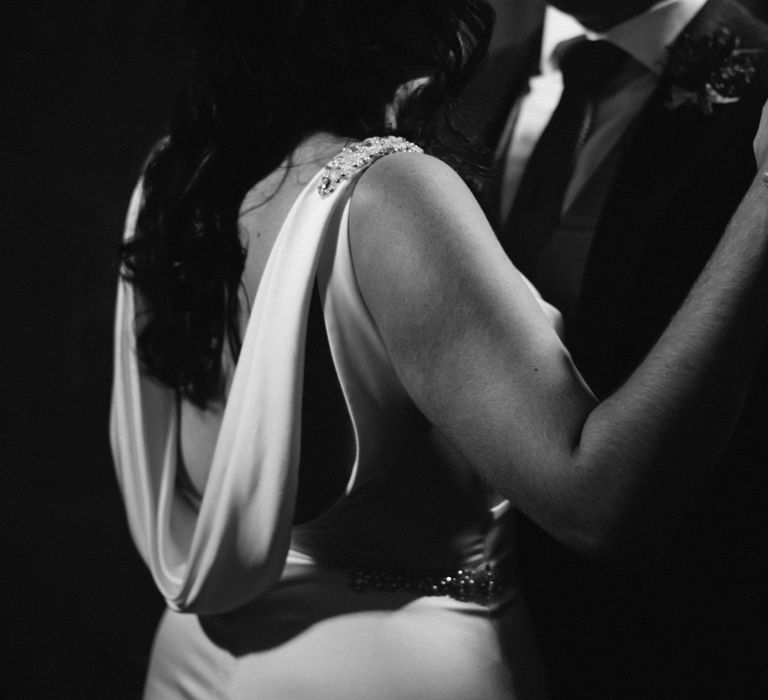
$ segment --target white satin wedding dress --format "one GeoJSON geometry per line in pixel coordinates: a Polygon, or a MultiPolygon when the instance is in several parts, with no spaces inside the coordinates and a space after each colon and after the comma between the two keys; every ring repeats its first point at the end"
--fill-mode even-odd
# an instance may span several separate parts
{"type": "MultiPolygon", "coordinates": [[[[209,478],[200,503],[194,507],[177,483],[177,404],[174,392],[142,374],[135,353],[133,292],[129,284],[121,283],[117,302],[115,370],[111,422],[113,453],[132,535],[168,606],[156,635],[145,691],[147,698],[228,698],[270,700],[528,700],[545,696],[534,638],[515,575],[512,520],[508,502],[493,506],[486,488],[466,472],[445,467],[445,451],[404,390],[357,287],[348,241],[348,211],[356,180],[370,162],[395,150],[414,150],[405,141],[389,138],[369,140],[347,151],[311,181],[294,204],[276,240],[255,299],[227,401],[209,478]],[[356,453],[344,494],[320,516],[297,527],[293,523],[299,466],[305,332],[312,290],[317,280],[333,362],[354,433],[356,453]]],[[[132,235],[140,200],[135,194],[128,217],[127,236],[132,235]]]]}

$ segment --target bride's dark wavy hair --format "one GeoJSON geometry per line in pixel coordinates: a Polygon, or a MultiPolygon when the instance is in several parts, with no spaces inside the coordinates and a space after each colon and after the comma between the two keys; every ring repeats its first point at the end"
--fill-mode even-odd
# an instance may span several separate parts
{"type": "Polygon", "coordinates": [[[138,355],[144,371],[201,407],[223,397],[222,353],[227,346],[236,359],[240,348],[238,290],[246,256],[238,231],[239,208],[245,195],[254,184],[276,169],[305,137],[320,130],[355,139],[392,133],[404,136],[460,168],[457,156],[468,149],[451,113],[451,103],[485,56],[493,22],[493,9],[479,0],[191,0],[184,4],[190,39],[190,59],[184,85],[176,101],[168,134],[150,156],[143,175],[143,197],[134,236],[121,247],[122,274],[138,291],[141,310],[137,322],[138,355]],[[398,110],[396,129],[389,128],[384,112],[399,85],[418,74],[431,76],[431,81],[410,95],[398,110]]]}

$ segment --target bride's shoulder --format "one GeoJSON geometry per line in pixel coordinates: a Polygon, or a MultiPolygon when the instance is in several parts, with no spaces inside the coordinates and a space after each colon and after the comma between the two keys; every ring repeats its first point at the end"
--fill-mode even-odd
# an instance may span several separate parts
{"type": "MultiPolygon", "coordinates": [[[[457,172],[441,159],[421,153],[395,153],[379,159],[360,176],[351,197],[348,231],[352,260],[363,295],[369,306],[377,307],[376,299],[388,299],[394,286],[404,291],[425,280],[463,279],[466,275],[464,268],[475,266],[478,270],[487,264],[487,260],[499,257],[498,242],[476,198],[457,172]]],[[[415,290],[408,300],[423,299],[422,290],[415,290]]]]}
{"type": "Polygon", "coordinates": [[[368,166],[360,179],[359,188],[373,195],[390,193],[394,190],[401,192],[408,192],[415,186],[419,188],[442,187],[454,187],[464,184],[457,172],[449,165],[437,157],[428,154],[420,150],[398,151],[378,158],[368,166]]]}
{"type": "Polygon", "coordinates": [[[367,229],[379,229],[382,224],[399,225],[409,224],[421,228],[428,222],[448,217],[460,219],[479,208],[476,199],[461,177],[452,167],[442,160],[419,150],[392,153],[377,159],[366,168],[356,185],[352,199],[353,219],[367,229]]]}

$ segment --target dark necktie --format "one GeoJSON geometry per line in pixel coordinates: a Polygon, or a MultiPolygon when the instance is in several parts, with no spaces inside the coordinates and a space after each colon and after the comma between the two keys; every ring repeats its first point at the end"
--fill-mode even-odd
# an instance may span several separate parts
{"type": "Polygon", "coordinates": [[[535,283],[538,261],[561,217],[564,197],[580,152],[591,131],[597,103],[607,83],[627,63],[628,54],[606,41],[592,41],[582,38],[569,47],[560,61],[564,87],[560,102],[535,147],[527,164],[509,215],[500,235],[501,242],[514,264],[535,283]]]}

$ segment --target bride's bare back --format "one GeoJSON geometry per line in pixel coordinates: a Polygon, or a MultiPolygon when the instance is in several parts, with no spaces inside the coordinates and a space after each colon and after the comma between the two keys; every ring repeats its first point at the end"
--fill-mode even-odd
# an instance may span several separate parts
{"type": "MultiPolygon", "coordinates": [[[[301,192],[312,178],[343,146],[348,140],[326,134],[317,134],[302,142],[286,162],[257,184],[248,192],[241,206],[240,222],[241,240],[247,252],[240,290],[241,338],[244,333],[251,306],[275,240],[292,206],[301,192]]],[[[198,496],[203,492],[208,476],[224,410],[223,402],[212,403],[205,409],[200,409],[185,398],[181,403],[181,417],[180,438],[182,464],[194,490],[198,496]]],[[[226,352],[223,360],[228,392],[234,368],[230,352],[226,352]]]]}

